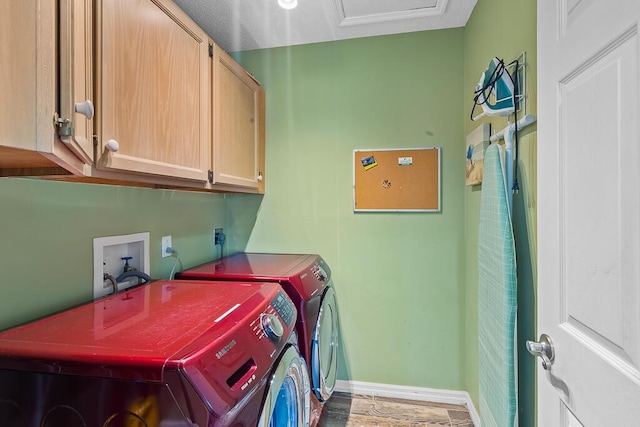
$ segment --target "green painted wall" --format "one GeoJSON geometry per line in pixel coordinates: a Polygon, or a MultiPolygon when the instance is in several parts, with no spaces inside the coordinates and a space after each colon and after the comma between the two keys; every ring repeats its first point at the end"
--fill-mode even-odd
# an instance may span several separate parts
{"type": "Polygon", "coordinates": [[[2,242],[0,246],[0,330],[49,314],[92,299],[93,261],[93,237],[150,231],[150,257],[152,278],[168,278],[174,258],[161,258],[161,235],[172,235],[172,242],[186,268],[219,256],[219,249],[213,245],[211,235],[213,228],[221,226],[228,228],[228,250],[244,248],[247,233],[236,227],[232,230],[228,211],[229,207],[224,195],[56,182],[28,179],[0,179],[0,234],[2,242]]]}
{"type": "MultiPolygon", "coordinates": [[[[536,95],[537,58],[536,41],[536,0],[479,0],[465,28],[465,65],[464,88],[465,106],[464,127],[467,134],[483,122],[491,122],[493,132],[503,129],[506,124],[505,118],[484,119],[474,122],[469,119],[474,88],[492,57],[496,56],[510,62],[522,52],[526,51],[526,112],[536,115],[536,95]]],[[[525,350],[524,341],[535,337],[536,237],[536,153],[537,149],[536,124],[521,132],[518,171],[520,191],[514,198],[513,222],[516,247],[518,282],[518,322],[520,426],[526,427],[535,425],[535,361],[525,350]]],[[[478,391],[477,293],[478,287],[477,254],[481,185],[465,188],[465,256],[467,263],[465,271],[466,307],[466,357],[467,387],[477,407],[478,391]]]]}
{"type": "MultiPolygon", "coordinates": [[[[339,296],[344,341],[340,377],[344,379],[468,390],[477,405],[478,391],[477,294],[477,239],[481,186],[463,187],[463,137],[479,124],[469,120],[473,91],[481,73],[494,55],[511,61],[523,50],[527,55],[527,112],[536,114],[536,0],[481,0],[477,4],[467,26],[462,30],[446,30],[238,53],[235,57],[261,80],[267,89],[267,168],[271,173],[266,195],[249,240],[248,249],[258,251],[321,252],[334,269],[339,296]],[[404,147],[423,145],[443,145],[443,214],[352,214],[351,209],[351,151],[356,148],[404,147]],[[458,108],[456,96],[461,96],[463,107],[458,108]],[[464,204],[459,206],[462,191],[464,204]]],[[[519,349],[535,332],[536,209],[536,133],[534,124],[521,135],[519,169],[520,193],[514,197],[514,229],[517,245],[519,284],[519,349]]],[[[520,415],[522,426],[535,425],[535,360],[520,351],[520,415]]],[[[506,124],[504,119],[486,120],[499,130],[506,124]]]]}
{"type": "Polygon", "coordinates": [[[247,249],[257,251],[321,253],[333,270],[340,312],[342,340],[339,378],[370,382],[460,390],[465,389],[464,234],[464,129],[462,125],[464,62],[464,29],[450,29],[237,53],[236,58],[265,85],[267,97],[266,192],[247,249]],[[442,146],[442,213],[352,213],[353,149],[442,146]]]}

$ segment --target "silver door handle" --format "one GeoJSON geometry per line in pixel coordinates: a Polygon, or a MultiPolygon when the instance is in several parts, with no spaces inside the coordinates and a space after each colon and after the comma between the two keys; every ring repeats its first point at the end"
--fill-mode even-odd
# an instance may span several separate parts
{"type": "Polygon", "coordinates": [[[527,341],[526,346],[529,353],[542,359],[542,367],[546,370],[550,370],[555,358],[555,352],[553,344],[551,338],[545,334],[540,334],[540,342],[527,341]]]}

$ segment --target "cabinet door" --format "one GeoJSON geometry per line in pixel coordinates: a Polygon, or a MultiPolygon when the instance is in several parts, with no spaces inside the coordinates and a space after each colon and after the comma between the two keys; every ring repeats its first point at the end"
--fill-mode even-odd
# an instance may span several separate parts
{"type": "Polygon", "coordinates": [[[168,0],[96,0],[96,7],[98,123],[98,148],[96,168],[160,175],[206,182],[210,152],[210,82],[208,36],[173,3],[168,0]]]}
{"type": "MultiPolygon", "coordinates": [[[[18,2],[12,1],[5,1],[0,4],[0,92],[2,96],[0,100],[0,146],[33,150],[37,137],[35,124],[37,107],[36,101],[37,97],[36,81],[37,77],[37,30],[39,22],[37,18],[38,4],[35,0],[18,2]]],[[[0,165],[4,166],[4,160],[0,165]]],[[[3,155],[2,160],[7,156],[3,155]]]]}
{"type": "Polygon", "coordinates": [[[264,178],[264,92],[260,85],[238,64],[225,52],[216,46],[214,55],[213,76],[214,117],[213,124],[213,172],[215,184],[225,184],[263,191],[264,178]]]}
{"type": "Polygon", "coordinates": [[[59,112],[58,66],[61,62],[58,57],[59,25],[60,13],[57,3],[49,0],[0,1],[0,95],[0,172],[0,176],[26,176],[82,174],[85,165],[56,134],[53,124],[54,115],[59,112]]]}
{"type": "Polygon", "coordinates": [[[93,84],[92,77],[93,73],[92,48],[93,42],[92,21],[92,2],[87,0],[60,0],[60,61],[59,65],[60,105],[60,117],[71,121],[67,124],[63,123],[59,130],[60,139],[79,157],[89,164],[93,163],[93,118],[94,114],[93,97],[93,84]]]}

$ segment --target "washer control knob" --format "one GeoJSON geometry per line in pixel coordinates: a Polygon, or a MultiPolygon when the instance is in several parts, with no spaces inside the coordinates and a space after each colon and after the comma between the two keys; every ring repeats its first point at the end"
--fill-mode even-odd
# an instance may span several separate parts
{"type": "Polygon", "coordinates": [[[271,314],[262,314],[260,322],[261,326],[264,332],[269,339],[275,342],[279,341],[283,335],[284,329],[282,322],[275,315],[271,314]]]}

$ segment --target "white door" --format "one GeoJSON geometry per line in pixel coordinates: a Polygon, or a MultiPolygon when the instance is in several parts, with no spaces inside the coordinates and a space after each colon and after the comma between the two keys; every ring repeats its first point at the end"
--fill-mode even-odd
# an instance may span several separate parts
{"type": "Polygon", "coordinates": [[[538,366],[538,425],[542,427],[565,426],[640,426],[640,219],[639,50],[640,0],[538,0],[538,268],[538,334],[549,334],[555,348],[555,359],[549,371],[538,366]]]}

